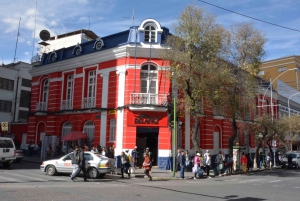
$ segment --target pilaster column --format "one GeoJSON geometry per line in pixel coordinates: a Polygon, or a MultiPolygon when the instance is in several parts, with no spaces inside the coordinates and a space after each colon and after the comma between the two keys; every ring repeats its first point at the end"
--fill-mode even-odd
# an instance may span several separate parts
{"type": "MultiPolygon", "coordinates": [[[[121,109],[117,110],[117,123],[116,142],[115,155],[120,155],[123,149],[123,135],[124,117],[124,109],[121,109]]],[[[119,75],[118,90],[118,107],[120,107],[124,106],[125,98],[125,83],[126,69],[121,69],[119,70],[115,73],[119,75]]]]}
{"type": "MultiPolygon", "coordinates": [[[[108,87],[109,77],[109,73],[102,73],[99,75],[103,78],[102,87],[102,98],[101,107],[103,108],[107,108],[108,98],[108,87]]],[[[103,111],[102,113],[101,111],[101,118],[100,135],[100,141],[99,143],[101,146],[102,147],[106,146],[106,133],[107,115],[107,111],[103,111]]]]}

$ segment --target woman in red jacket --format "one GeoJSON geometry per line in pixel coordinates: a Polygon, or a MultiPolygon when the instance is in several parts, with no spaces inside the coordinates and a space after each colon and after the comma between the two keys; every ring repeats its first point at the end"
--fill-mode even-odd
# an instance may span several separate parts
{"type": "Polygon", "coordinates": [[[152,181],[152,177],[149,173],[151,170],[152,164],[151,166],[151,161],[147,153],[144,153],[144,161],[142,167],[143,168],[145,168],[144,174],[149,178],[149,181],[152,181]]]}
{"type": "Polygon", "coordinates": [[[244,174],[246,174],[247,168],[248,159],[247,158],[244,153],[243,151],[242,153],[241,162],[242,166],[242,170],[244,174]]]}

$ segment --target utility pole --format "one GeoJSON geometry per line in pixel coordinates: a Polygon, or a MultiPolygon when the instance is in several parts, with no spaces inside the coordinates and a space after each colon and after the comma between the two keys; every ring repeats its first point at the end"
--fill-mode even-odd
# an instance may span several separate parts
{"type": "Polygon", "coordinates": [[[177,169],[176,165],[175,160],[176,162],[176,148],[177,142],[176,144],[177,140],[176,139],[177,129],[176,124],[177,126],[176,117],[176,98],[175,93],[173,99],[175,100],[173,101],[174,107],[173,114],[174,112],[173,127],[173,133],[172,131],[173,136],[172,137],[173,141],[172,145],[173,143],[173,177],[175,177],[176,168],[175,170],[176,167],[177,169]]]}

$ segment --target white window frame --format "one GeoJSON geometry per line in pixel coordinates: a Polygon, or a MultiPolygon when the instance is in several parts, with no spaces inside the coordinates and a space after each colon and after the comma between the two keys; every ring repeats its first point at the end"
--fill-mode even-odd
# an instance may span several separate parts
{"type": "Polygon", "coordinates": [[[114,142],[116,139],[116,119],[110,119],[110,129],[109,140],[110,142],[114,142]]]}
{"type": "Polygon", "coordinates": [[[73,74],[69,74],[68,76],[67,74],[67,79],[66,94],[66,100],[72,100],[73,94],[74,76],[73,74]]]}
{"type": "Polygon", "coordinates": [[[141,66],[141,68],[140,75],[143,73],[146,73],[147,74],[147,78],[142,78],[142,76],[140,76],[140,79],[141,84],[140,85],[140,89],[141,93],[148,93],[149,95],[150,91],[150,87],[151,81],[155,81],[155,94],[159,93],[158,92],[158,73],[157,66],[151,63],[148,63],[141,66]],[[142,91],[142,81],[147,81],[147,91],[145,92],[142,91]],[[141,69],[145,66],[148,66],[148,70],[143,70],[141,69]],[[155,73],[156,74],[156,78],[151,78],[151,75],[155,73]],[[150,70],[150,67],[153,66],[157,69],[155,70],[150,70]]]}
{"type": "Polygon", "coordinates": [[[95,126],[93,121],[87,121],[84,125],[84,126],[83,130],[86,135],[87,135],[88,139],[88,141],[90,141],[94,140],[95,126]]]}
{"type": "Polygon", "coordinates": [[[153,23],[149,23],[145,25],[144,30],[144,42],[154,43],[157,42],[157,29],[155,24],[153,23]],[[146,34],[150,35],[149,36],[148,40],[146,40],[146,34]],[[151,40],[153,35],[154,33],[154,41],[151,40]],[[149,26],[150,30],[146,30],[149,26]]]}
{"type": "Polygon", "coordinates": [[[95,98],[95,88],[96,78],[95,74],[96,76],[96,71],[94,70],[88,71],[89,75],[88,76],[88,86],[87,97],[91,98],[95,98]],[[90,88],[91,86],[91,90],[90,88]],[[91,95],[90,93],[91,91],[91,95]],[[91,81],[93,82],[90,82],[91,81]]]}
{"type": "Polygon", "coordinates": [[[43,91],[42,98],[42,102],[48,102],[49,92],[49,79],[45,79],[43,83],[43,91]]]}

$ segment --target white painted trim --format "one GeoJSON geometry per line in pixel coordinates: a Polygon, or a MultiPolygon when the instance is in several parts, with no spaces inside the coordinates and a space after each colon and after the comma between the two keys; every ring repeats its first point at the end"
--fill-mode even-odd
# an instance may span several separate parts
{"type": "Polygon", "coordinates": [[[215,131],[214,132],[215,128],[215,127],[219,127],[220,132],[219,135],[219,143],[220,141],[221,140],[221,147],[218,149],[223,149],[222,138],[223,140],[223,134],[222,127],[221,126],[217,124],[218,125],[214,125],[213,130],[214,133],[215,131]],[[221,136],[221,139],[220,138],[221,136]]]}
{"type": "Polygon", "coordinates": [[[50,82],[62,81],[62,78],[60,77],[56,77],[58,78],[50,78],[50,82]]]}
{"type": "Polygon", "coordinates": [[[80,73],[82,74],[74,74],[74,80],[76,78],[80,78],[84,76],[84,73],[80,73]]]}
{"type": "Polygon", "coordinates": [[[159,107],[139,107],[129,106],[130,111],[146,111],[159,112],[163,112],[167,111],[167,108],[159,107]]]}
{"type": "Polygon", "coordinates": [[[144,20],[141,24],[138,29],[138,31],[143,31],[144,33],[144,28],[147,23],[151,23],[156,25],[157,26],[156,29],[157,27],[156,32],[158,33],[162,33],[163,31],[161,28],[161,26],[159,22],[153,19],[146,19],[148,20],[144,20]]]}
{"type": "Polygon", "coordinates": [[[187,113],[185,115],[185,149],[188,150],[190,149],[190,115],[191,114],[187,113]]]}
{"type": "MultiPolygon", "coordinates": [[[[109,77],[109,73],[103,73],[99,75],[103,78],[102,91],[102,100],[101,107],[103,108],[107,108],[108,100],[108,89],[109,77]]],[[[101,112],[101,118],[100,135],[100,142],[99,142],[102,147],[106,145],[106,133],[107,115],[107,111],[103,111],[105,112],[101,112]]]]}
{"type": "Polygon", "coordinates": [[[158,149],[158,157],[170,157],[171,155],[171,150],[168,150],[158,149]]]}
{"type": "MultiPolygon", "coordinates": [[[[115,155],[120,155],[123,149],[123,136],[124,118],[124,109],[121,109],[117,111],[117,129],[116,144],[115,155]]],[[[118,106],[124,106],[125,98],[124,100],[125,94],[125,84],[126,69],[120,69],[115,73],[119,75],[118,90],[118,106]]]]}

